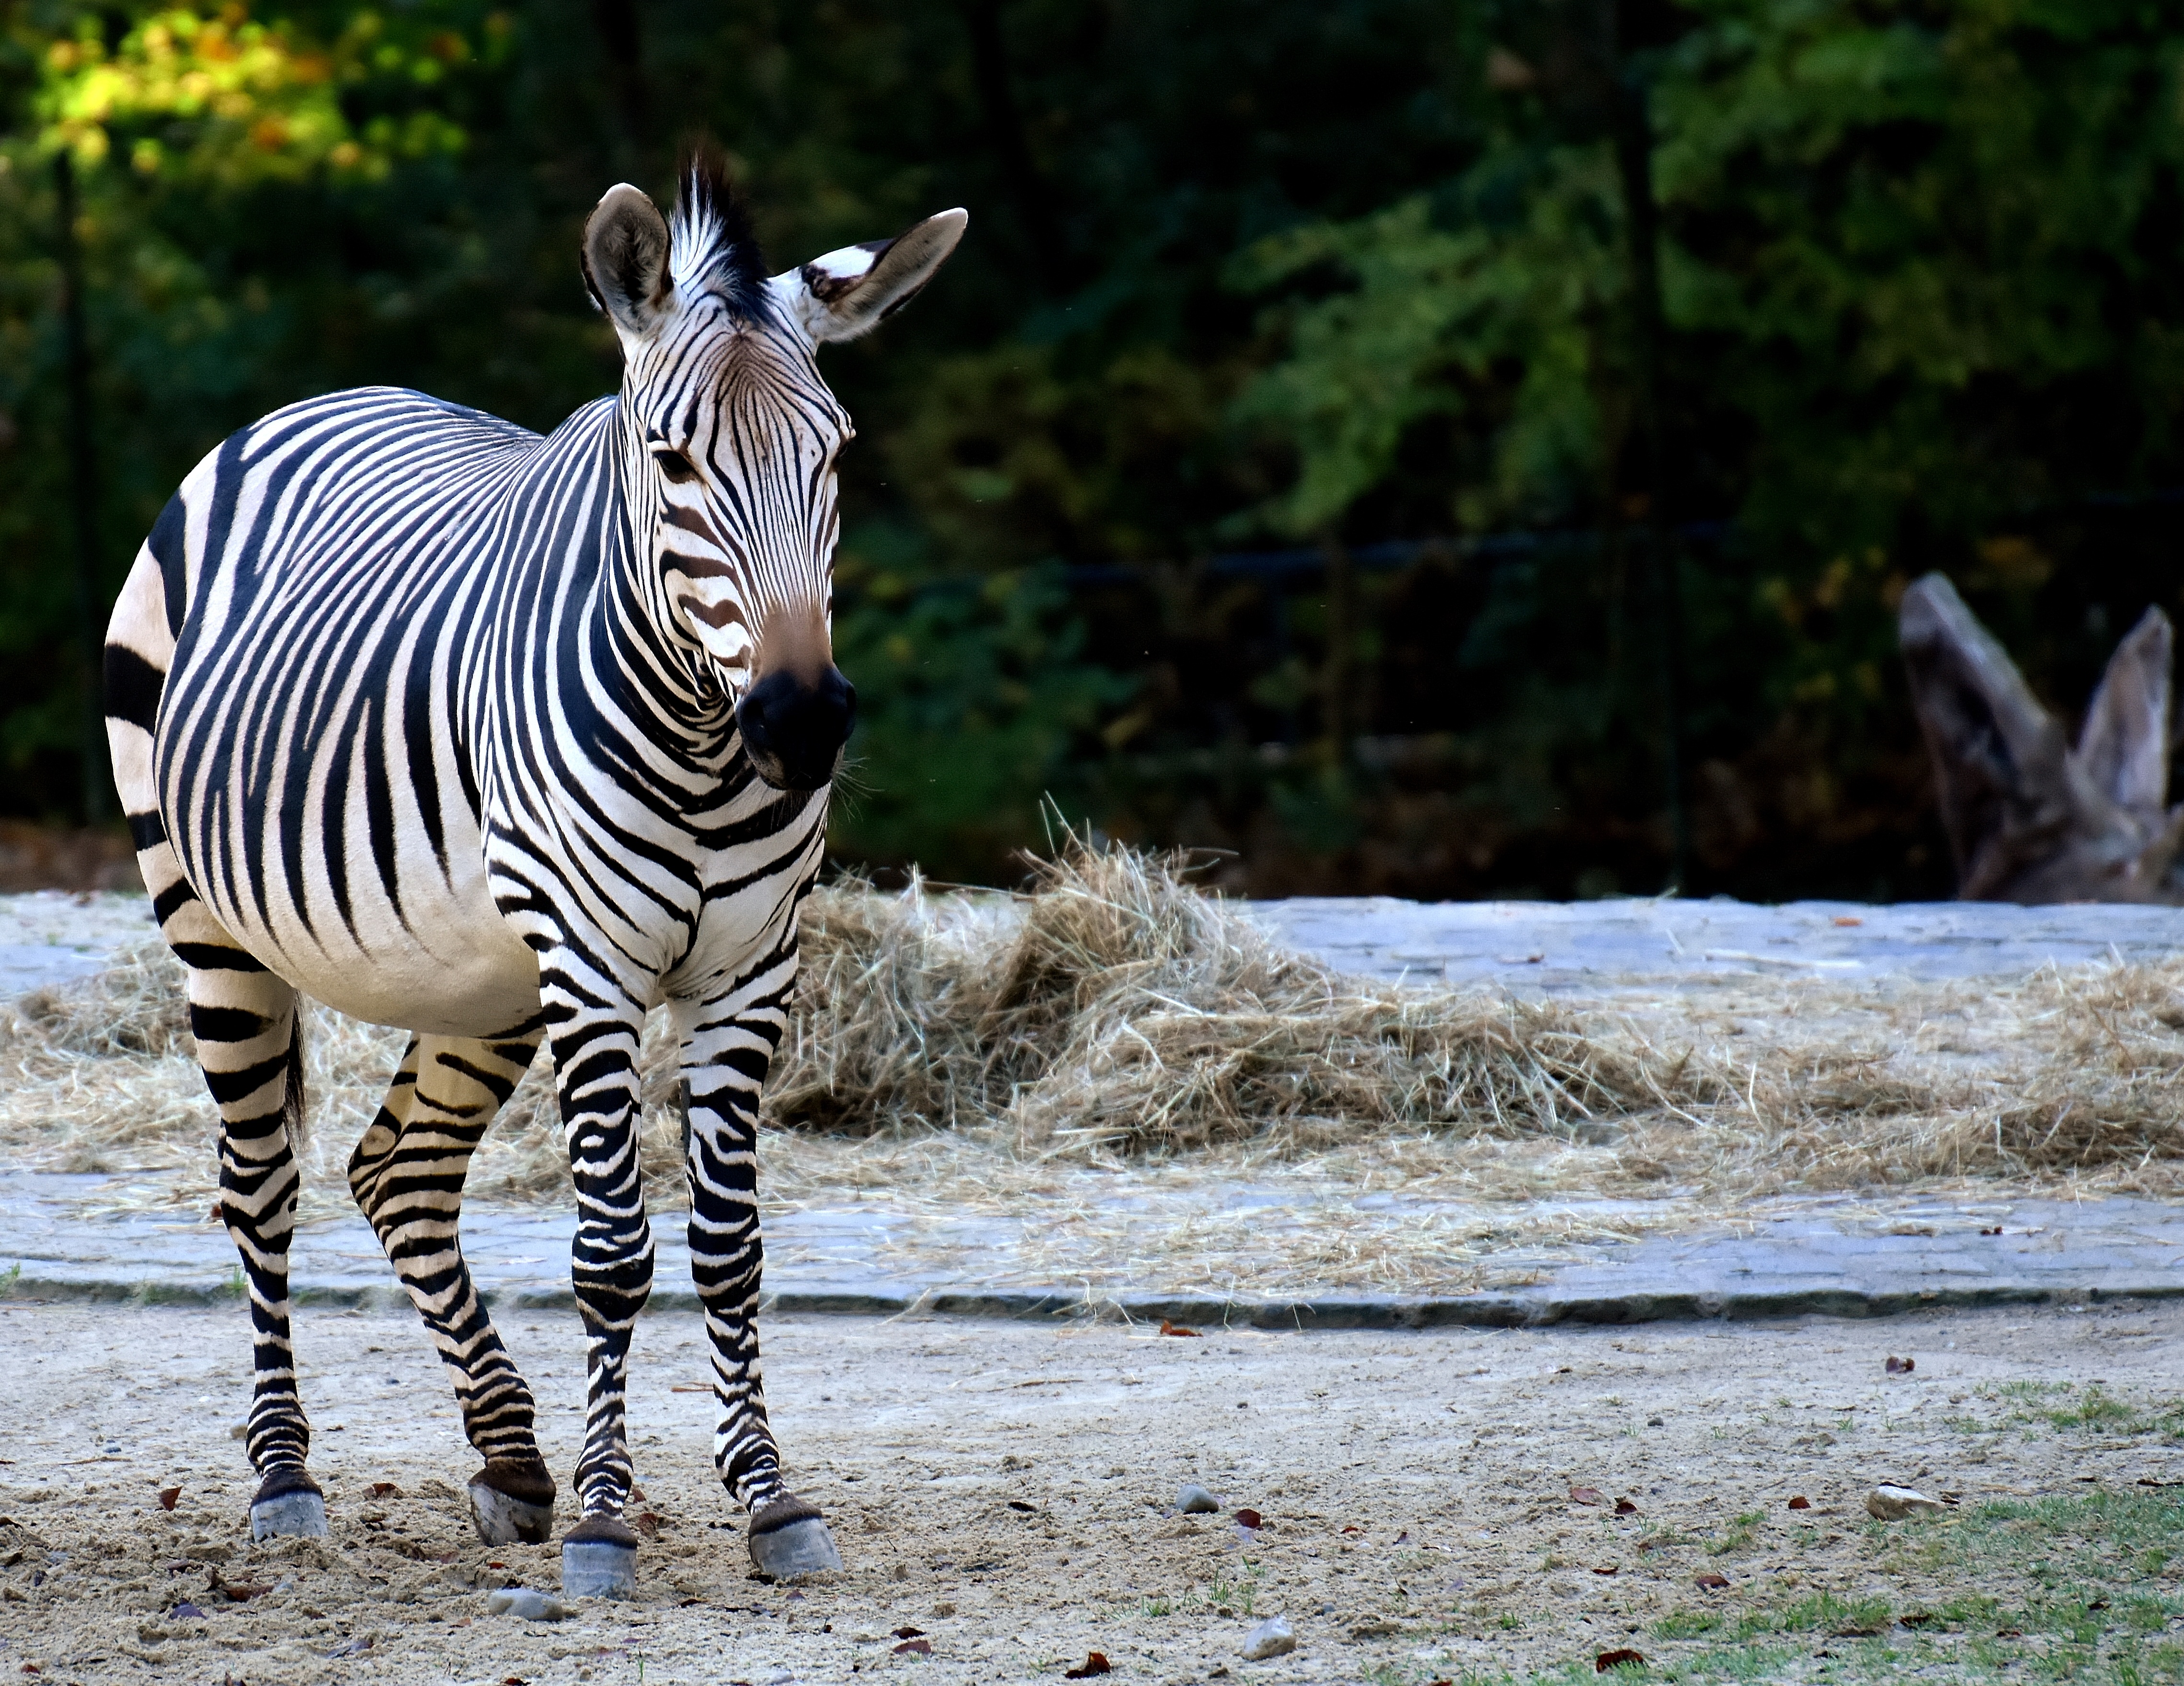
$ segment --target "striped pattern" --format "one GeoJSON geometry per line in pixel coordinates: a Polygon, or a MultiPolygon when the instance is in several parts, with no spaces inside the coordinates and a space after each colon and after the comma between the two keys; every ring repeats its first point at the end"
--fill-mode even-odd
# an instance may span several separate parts
{"type": "MultiPolygon", "coordinates": [[[[309,1424],[295,1384],[287,1279],[303,1116],[297,996],[416,1033],[349,1166],[350,1183],[448,1366],[488,1483],[537,1504],[553,1493],[533,1437],[533,1401],[477,1295],[459,1244],[460,1194],[476,1143],[543,1042],[554,1061],[579,1216],[571,1271],[588,1344],[588,1432],[574,1479],[586,1518],[617,1516],[632,1485],[623,1405],[632,1327],[651,1284],[654,1252],[637,1162],[638,1041],[647,1008],[665,999],[682,1037],[693,1264],[713,1345],[720,1478],[751,1510],[787,1500],[762,1399],[755,1317],[761,1269],[753,1147],[757,1104],[796,975],[796,910],[822,860],[827,790],[778,789],[760,776],[738,730],[738,704],[772,670],[829,665],[836,455],[850,430],[815,365],[815,343],[868,326],[811,289],[810,268],[768,281],[723,190],[694,173],[671,238],[648,200],[617,188],[587,230],[587,273],[628,353],[621,392],[580,410],[549,437],[405,390],[347,392],[291,406],[226,440],[186,480],[140,552],[112,620],[105,667],[114,773],[162,930],[186,966],[192,1027],[220,1121],[221,1209],[247,1274],[256,1359],[248,1449],[268,1495],[308,1484],[309,1424]]],[[[955,240],[921,268],[885,262],[886,245],[820,261],[866,275],[866,316],[922,283],[955,240]]]]}

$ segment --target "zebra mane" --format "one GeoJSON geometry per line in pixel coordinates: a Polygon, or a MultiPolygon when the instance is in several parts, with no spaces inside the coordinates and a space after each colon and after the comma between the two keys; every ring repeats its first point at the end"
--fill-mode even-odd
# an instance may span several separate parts
{"type": "Polygon", "coordinates": [[[721,289],[739,309],[753,314],[764,309],[766,270],[747,209],[733,190],[724,156],[710,143],[702,143],[688,152],[678,173],[679,192],[671,225],[670,270],[677,291],[690,291],[710,284],[721,289]]]}

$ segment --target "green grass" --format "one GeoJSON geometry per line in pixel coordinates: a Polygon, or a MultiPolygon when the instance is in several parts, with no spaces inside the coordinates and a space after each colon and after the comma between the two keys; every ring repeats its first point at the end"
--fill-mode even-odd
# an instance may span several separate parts
{"type": "MultiPolygon", "coordinates": [[[[1908,1596],[1800,1591],[1747,1582],[1742,1595],[1666,1614],[1631,1644],[1649,1660],[1634,1678],[1690,1683],[1791,1682],[1864,1686],[1930,1679],[1992,1686],[2184,1686],[2184,1588],[2156,1580],[2184,1551],[2184,1491],[2124,1488],[1981,1503],[1925,1525],[1873,1526],[1865,1532],[1867,1566],[1962,1589],[1942,1601],[1914,1602],[1908,1596]]],[[[1596,1678],[1591,1657],[1619,1642],[1602,1640],[1583,1655],[1535,1673],[1465,1671],[1451,1655],[1390,1666],[1371,1678],[1380,1686],[1418,1686],[1442,1678],[1466,1686],[1563,1686],[1596,1678]]],[[[2060,1401],[2048,1389],[2017,1396],[2086,1423],[2113,1420],[2087,1390],[2060,1401]]],[[[1747,1540],[1763,1516],[1744,1514],[1707,1549],[1741,1533],[1747,1540]]],[[[1498,1618],[1504,1632],[1520,1625],[1507,1612],[1498,1618]]]]}
{"type": "Polygon", "coordinates": [[[2159,1436],[2173,1440],[2184,1438],[2184,1404],[2135,1405],[2112,1394],[2100,1383],[2091,1383],[2081,1389],[2071,1383],[2025,1382],[1982,1385],[1975,1390],[1975,1397],[2001,1409],[1986,1415],[1959,1412],[1942,1420],[1946,1427],[1964,1434],[1997,1434],[2014,1430],[2036,1431],[2043,1427],[2060,1433],[2101,1433],[2128,1438],[2159,1436]]]}
{"type": "Polygon", "coordinates": [[[1741,1513],[1736,1516],[1727,1531],[1704,1540],[1703,1548],[1709,1555],[1719,1556],[1749,1548],[1753,1541],[1753,1530],[1766,1519],[1764,1512],[1756,1511],[1741,1513]]]}

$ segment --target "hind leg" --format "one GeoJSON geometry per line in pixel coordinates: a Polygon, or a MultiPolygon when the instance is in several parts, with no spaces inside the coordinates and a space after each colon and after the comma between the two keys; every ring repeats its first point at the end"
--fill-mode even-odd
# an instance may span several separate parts
{"type": "Polygon", "coordinates": [[[527,1069],[541,1038],[538,1027],[527,1025],[497,1039],[478,1040],[431,1036],[414,1038],[378,1115],[357,1146],[348,1168],[352,1191],[416,1306],[455,1388],[467,1437],[487,1462],[470,1484],[474,1521],[488,1544],[544,1541],[550,1531],[555,1487],[535,1444],[533,1399],[477,1294],[460,1244],[460,1201],[469,1164],[488,1126],[527,1069]]]}
{"type": "Polygon", "coordinates": [[[254,1536],[326,1533],[323,1497],[305,1471],[310,1433],[298,1389],[291,1327],[288,1258],[299,1185],[293,1138],[303,1105],[296,993],[231,942],[178,876],[162,902],[187,899],[163,909],[162,930],[186,964],[190,1022],[203,1074],[220,1114],[220,1211],[242,1261],[254,1333],[254,1396],[246,1436],[249,1457],[261,1480],[250,1511],[254,1536]]]}
{"type": "Polygon", "coordinates": [[[248,1427],[248,1452],[261,1480],[251,1511],[254,1534],[326,1533],[323,1499],[305,1470],[310,1434],[296,1386],[288,1295],[288,1257],[298,1184],[292,1138],[300,1132],[304,1105],[295,992],[237,944],[186,880],[162,820],[153,771],[153,733],[165,676],[176,648],[161,569],[148,545],[142,547],[109,625],[104,661],[108,732],[115,782],[161,932],[185,966],[190,1021],[202,1069],[220,1116],[220,1211],[242,1261],[254,1331],[254,1400],[248,1427]]]}

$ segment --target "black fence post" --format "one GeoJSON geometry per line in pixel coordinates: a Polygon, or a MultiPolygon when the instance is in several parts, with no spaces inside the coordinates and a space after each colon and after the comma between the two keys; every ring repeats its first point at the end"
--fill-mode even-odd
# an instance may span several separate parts
{"type": "Polygon", "coordinates": [[[1619,66],[1614,119],[1615,147],[1625,207],[1631,285],[1631,325],[1635,383],[1636,511],[1649,560],[1655,570],[1662,621],[1661,665],[1663,719],[1663,766],[1672,856],[1668,890],[1681,893],[1690,883],[1690,825],[1683,776],[1685,682],[1680,547],[1663,523],[1665,472],[1659,387],[1663,323],[1658,270],[1658,211],[1652,180],[1652,142],[1646,86],[1641,71],[1625,64],[1619,66]]]}
{"type": "Polygon", "coordinates": [[[104,635],[98,612],[100,592],[98,531],[98,490],[82,255],[78,233],[80,201],[71,154],[65,147],[55,155],[53,164],[62,289],[68,446],[75,550],[74,598],[84,665],[81,693],[82,806],[86,824],[99,825],[111,817],[114,805],[103,721],[101,676],[104,635]]]}

